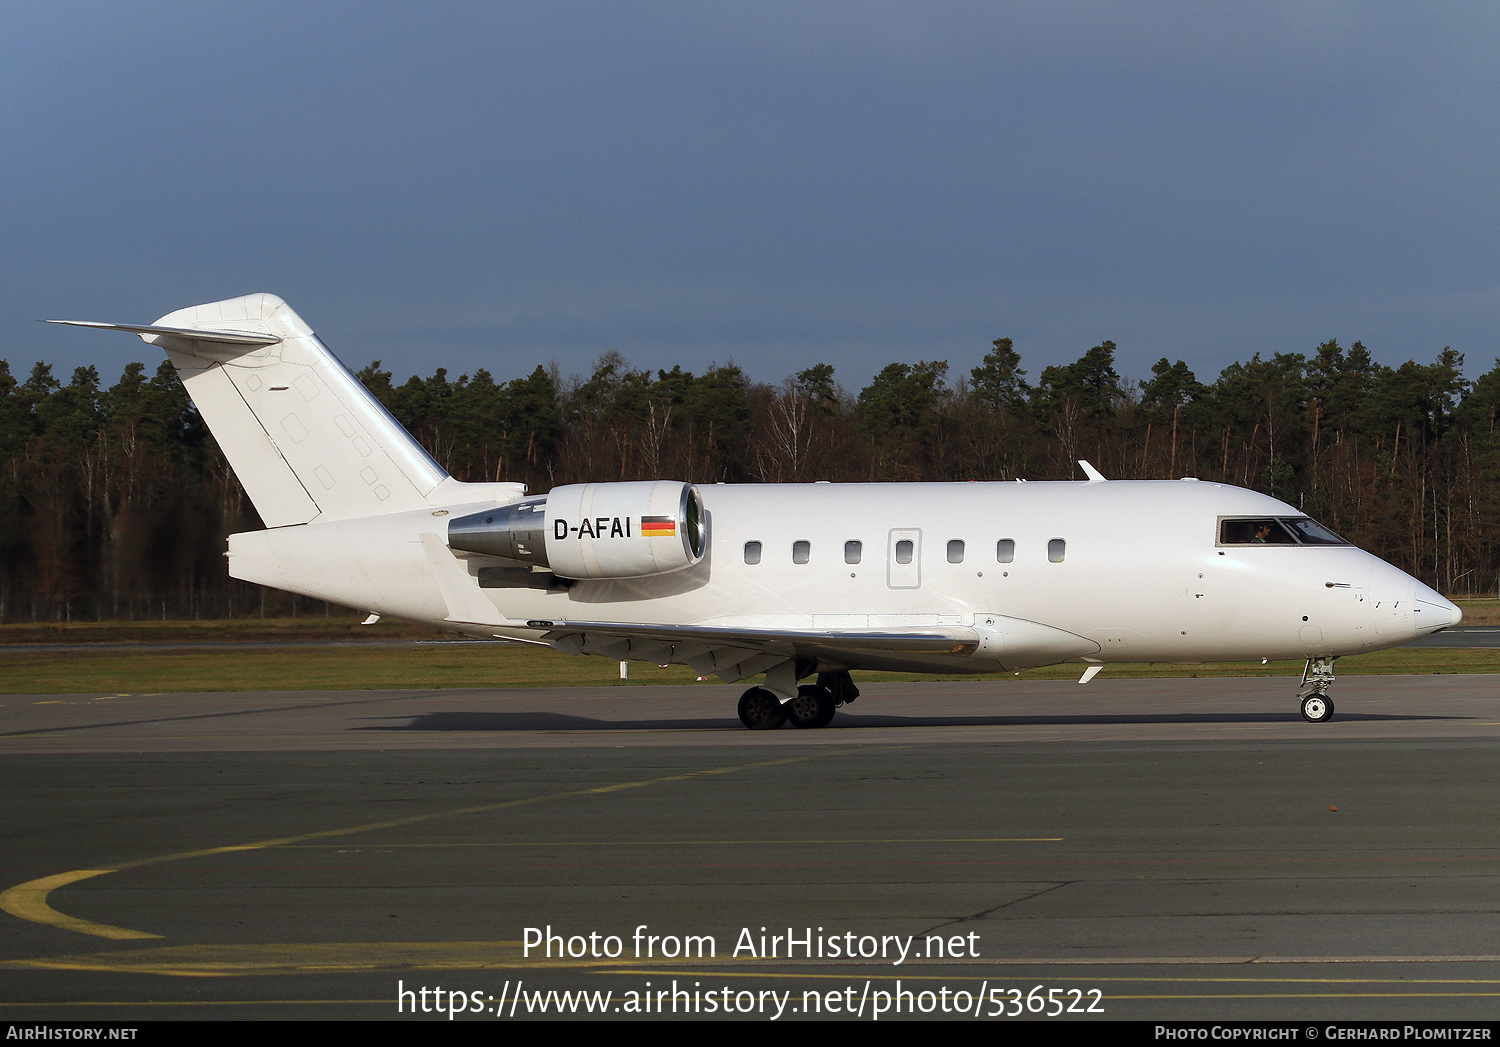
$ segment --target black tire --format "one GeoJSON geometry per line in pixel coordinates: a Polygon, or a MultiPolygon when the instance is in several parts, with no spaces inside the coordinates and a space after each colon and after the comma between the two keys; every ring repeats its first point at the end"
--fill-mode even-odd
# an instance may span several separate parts
{"type": "Polygon", "coordinates": [[[772,692],[758,687],[747,690],[738,702],[738,715],[743,725],[750,730],[773,730],[779,728],[785,719],[785,713],[781,702],[772,692]]]}
{"type": "Polygon", "coordinates": [[[1313,693],[1304,698],[1301,704],[1301,714],[1304,720],[1310,723],[1324,723],[1330,721],[1334,712],[1333,702],[1326,695],[1313,693]]]}
{"type": "Polygon", "coordinates": [[[815,685],[802,685],[798,691],[798,696],[785,703],[783,710],[788,721],[798,728],[807,729],[815,729],[827,726],[833,718],[837,707],[837,702],[828,688],[815,685]]]}

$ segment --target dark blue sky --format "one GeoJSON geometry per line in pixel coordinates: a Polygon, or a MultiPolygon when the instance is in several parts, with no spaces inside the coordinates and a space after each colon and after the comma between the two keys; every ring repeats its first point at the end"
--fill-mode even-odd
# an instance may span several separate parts
{"type": "Polygon", "coordinates": [[[352,367],[378,357],[398,375],[485,368],[504,380],[553,359],[573,374],[613,347],[639,366],[701,368],[731,359],[765,382],[823,360],[854,390],[891,360],[948,359],[955,375],[975,366],[994,337],[1013,337],[1031,376],[1113,338],[1121,372],[1140,379],[1158,357],[1183,358],[1207,381],[1232,360],[1361,338],[1381,361],[1431,360],[1446,344],[1466,353],[1471,377],[1494,366],[1500,317],[1500,244],[1495,183],[1500,166],[1500,10],[1485,4],[1185,3],[435,3],[9,2],[2,11],[0,354],[22,375],[41,357],[62,376],[91,361],[111,383],[124,363],[155,352],[126,336],[44,327],[41,316],[143,322],[185,305],[262,290],[282,294],[352,367]]]}

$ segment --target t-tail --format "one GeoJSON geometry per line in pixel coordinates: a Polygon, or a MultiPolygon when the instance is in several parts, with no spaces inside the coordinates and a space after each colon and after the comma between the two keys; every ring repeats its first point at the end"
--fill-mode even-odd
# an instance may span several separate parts
{"type": "Polygon", "coordinates": [[[453,479],[313,333],[312,329],[278,296],[261,293],[176,310],[148,326],[63,320],[54,322],[132,332],[166,352],[196,406],[267,527],[352,519],[488,499],[507,502],[526,493],[521,484],[465,484],[453,479]]]}

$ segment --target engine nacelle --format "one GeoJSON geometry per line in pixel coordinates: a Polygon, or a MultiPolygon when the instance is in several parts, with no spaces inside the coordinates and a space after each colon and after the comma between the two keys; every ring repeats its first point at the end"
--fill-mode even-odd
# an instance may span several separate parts
{"type": "Polygon", "coordinates": [[[575,579],[609,579],[643,577],[675,571],[699,563],[708,547],[707,522],[699,492],[693,485],[676,481],[648,481],[567,485],[544,495],[452,520],[448,529],[448,544],[453,549],[498,556],[547,568],[559,577],[575,579]]]}

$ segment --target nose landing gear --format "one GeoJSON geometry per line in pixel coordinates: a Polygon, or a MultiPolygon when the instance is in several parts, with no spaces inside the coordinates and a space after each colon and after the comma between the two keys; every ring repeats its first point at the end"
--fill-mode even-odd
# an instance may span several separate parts
{"type": "Polygon", "coordinates": [[[1307,660],[1302,679],[1303,689],[1301,696],[1301,717],[1309,723],[1322,723],[1330,721],[1334,712],[1334,704],[1327,694],[1328,688],[1334,681],[1333,667],[1337,657],[1318,656],[1307,660]]]}

